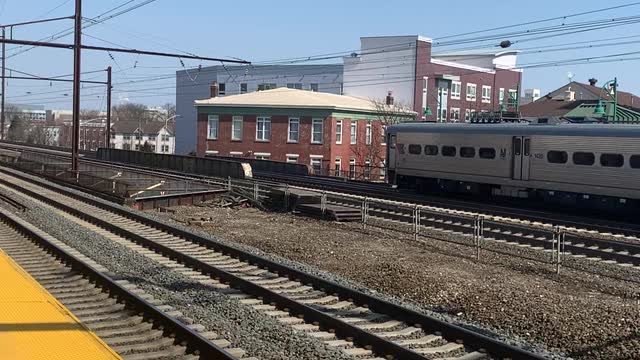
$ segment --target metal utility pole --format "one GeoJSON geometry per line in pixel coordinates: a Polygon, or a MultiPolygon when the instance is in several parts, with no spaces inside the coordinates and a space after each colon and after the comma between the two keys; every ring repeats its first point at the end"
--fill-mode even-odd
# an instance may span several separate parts
{"type": "Polygon", "coordinates": [[[112,80],[112,68],[110,65],[107,69],[107,101],[106,99],[107,107],[107,119],[106,140],[105,147],[110,148],[111,128],[110,130],[111,124],[111,98],[112,84],[111,86],[112,80]]]}
{"type": "MultiPolygon", "coordinates": [[[[2,68],[1,73],[2,73],[1,88],[1,104],[0,125],[0,140],[5,140],[5,79],[5,67],[6,53],[5,44],[3,41],[2,46],[2,59],[1,63],[2,68]]],[[[5,39],[6,32],[5,27],[2,27],[2,39],[5,39]]]]}
{"type": "Polygon", "coordinates": [[[72,171],[78,171],[79,149],[80,109],[80,88],[81,66],[81,47],[82,25],[82,18],[81,13],[82,0],[76,0],[75,5],[75,20],[74,43],[74,64],[73,87],[73,103],[72,136],[72,171]]]}

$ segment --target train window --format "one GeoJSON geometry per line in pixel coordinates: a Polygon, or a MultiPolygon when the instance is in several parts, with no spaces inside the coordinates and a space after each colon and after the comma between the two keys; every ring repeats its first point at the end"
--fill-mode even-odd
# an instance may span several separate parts
{"type": "Polygon", "coordinates": [[[408,148],[409,153],[412,154],[416,155],[420,155],[422,151],[422,146],[417,144],[410,144],[408,148]]]}
{"type": "Polygon", "coordinates": [[[453,146],[442,146],[442,155],[444,156],[451,157],[455,157],[456,155],[456,148],[453,146]]]}
{"type": "Polygon", "coordinates": [[[483,159],[495,159],[496,155],[496,150],[492,148],[480,148],[479,151],[479,157],[483,159]]]}
{"type": "Polygon", "coordinates": [[[595,162],[595,156],[593,153],[585,152],[577,152],[573,154],[573,163],[577,165],[583,165],[590,166],[594,164],[595,162]]]}
{"type": "Polygon", "coordinates": [[[630,164],[631,168],[638,169],[640,169],[640,155],[632,155],[630,158],[630,164]]]}
{"type": "Polygon", "coordinates": [[[425,155],[434,156],[438,155],[438,147],[434,145],[425,145],[424,149],[425,155]]]}
{"type": "Polygon", "coordinates": [[[530,139],[525,139],[524,144],[524,156],[530,156],[530,139]]]}
{"type": "Polygon", "coordinates": [[[460,156],[464,158],[471,158],[475,157],[475,148],[471,147],[461,147],[460,150],[460,156]]]}
{"type": "Polygon", "coordinates": [[[600,162],[603,167],[622,167],[624,163],[624,158],[622,155],[618,154],[601,154],[600,158],[600,162]]]}
{"type": "Polygon", "coordinates": [[[567,152],[561,151],[549,151],[547,154],[547,158],[550,163],[555,163],[562,164],[566,163],[568,159],[568,155],[567,152]]]}
{"type": "Polygon", "coordinates": [[[396,147],[397,140],[397,136],[395,135],[391,135],[390,138],[390,143],[389,145],[391,149],[395,149],[396,147]]]}

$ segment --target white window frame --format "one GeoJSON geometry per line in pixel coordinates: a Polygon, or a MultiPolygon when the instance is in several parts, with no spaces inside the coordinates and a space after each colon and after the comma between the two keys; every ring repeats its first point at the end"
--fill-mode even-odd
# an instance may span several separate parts
{"type": "Polygon", "coordinates": [[[457,122],[461,121],[460,120],[460,108],[450,108],[450,120],[457,122]],[[456,114],[456,116],[453,115],[456,114]]]}
{"type": "Polygon", "coordinates": [[[483,85],[482,88],[482,102],[485,103],[490,103],[491,101],[491,90],[492,90],[491,86],[485,85],[483,85]]]}
{"type": "Polygon", "coordinates": [[[319,174],[322,174],[322,165],[323,155],[310,155],[310,165],[315,174],[314,163],[319,162],[320,167],[319,168],[319,174]]]}
{"type": "Polygon", "coordinates": [[[518,90],[514,89],[509,89],[508,94],[509,94],[509,98],[507,100],[507,106],[515,106],[515,105],[518,100],[518,90]],[[512,98],[512,94],[514,95],[515,101],[512,103],[510,103],[510,102],[512,98]],[[512,104],[514,105],[509,105],[512,104]]]}
{"type": "Polygon", "coordinates": [[[351,158],[349,162],[349,176],[351,179],[355,179],[356,177],[357,168],[356,165],[356,160],[355,158],[351,158]]]}
{"type": "Polygon", "coordinates": [[[253,154],[255,159],[260,160],[270,160],[271,158],[271,153],[259,152],[257,152],[253,154]]]}
{"type": "Polygon", "coordinates": [[[476,84],[472,83],[467,83],[466,90],[466,100],[469,101],[476,101],[477,97],[477,88],[476,84]],[[472,89],[473,89],[473,91],[469,91],[472,89]]]}
{"type": "Polygon", "coordinates": [[[226,94],[226,83],[219,83],[218,91],[218,95],[221,96],[227,95],[226,94]],[[224,91],[223,89],[224,87],[224,91]]]}
{"type": "Polygon", "coordinates": [[[265,116],[258,116],[256,119],[256,141],[264,142],[268,142],[271,141],[271,117],[265,116]],[[262,135],[261,133],[259,124],[261,123],[263,124],[262,133],[262,135]],[[266,125],[268,124],[268,137],[266,136],[267,134],[267,129],[266,125]],[[263,136],[259,136],[260,134],[263,136]]]}
{"type": "Polygon", "coordinates": [[[451,86],[451,99],[456,100],[460,100],[462,83],[459,81],[452,81],[451,86]]]}
{"type": "Polygon", "coordinates": [[[233,116],[232,119],[232,123],[231,140],[236,141],[242,141],[243,137],[243,116],[233,116]],[[239,137],[236,137],[235,135],[238,125],[238,121],[239,123],[239,137]]]}
{"type": "Polygon", "coordinates": [[[338,177],[342,176],[342,161],[341,157],[337,157],[335,158],[334,167],[334,175],[338,177]]]}
{"type": "Polygon", "coordinates": [[[210,140],[217,140],[219,135],[219,116],[217,115],[208,115],[207,132],[207,139],[210,140]],[[212,124],[216,124],[215,125],[212,129],[212,124]],[[213,132],[211,131],[215,129],[216,130],[212,133],[213,132]]]}
{"type": "Polygon", "coordinates": [[[336,124],[335,128],[336,134],[336,144],[342,144],[343,126],[343,121],[341,120],[336,120],[336,124]]]}
{"type": "Polygon", "coordinates": [[[371,145],[372,143],[372,127],[371,123],[367,123],[366,127],[365,140],[365,144],[367,145],[371,145]]]}
{"type": "Polygon", "coordinates": [[[380,164],[380,172],[379,170],[380,180],[384,181],[386,178],[386,160],[382,160],[380,164]]]}
{"type": "Polygon", "coordinates": [[[351,120],[350,125],[350,143],[351,145],[355,145],[357,142],[357,134],[358,124],[357,120],[351,120]]]}
{"type": "Polygon", "coordinates": [[[502,105],[504,101],[505,97],[505,89],[503,88],[499,88],[499,101],[500,105],[502,105]]]}
{"type": "Polygon", "coordinates": [[[298,163],[299,159],[299,154],[286,154],[286,162],[289,163],[298,163]],[[293,160],[295,161],[292,161],[293,160]]]}
{"type": "Polygon", "coordinates": [[[169,145],[162,145],[162,151],[163,153],[166,152],[168,153],[170,148],[169,145]]]}
{"type": "Polygon", "coordinates": [[[243,156],[243,152],[236,151],[232,151],[228,154],[230,154],[230,156],[235,157],[241,157],[243,156]]]}
{"type": "Polygon", "coordinates": [[[371,176],[371,172],[372,168],[371,164],[371,160],[370,158],[366,158],[365,161],[363,172],[363,176],[365,180],[369,180],[371,176]]]}
{"type": "Polygon", "coordinates": [[[324,130],[324,119],[320,119],[316,118],[312,119],[311,138],[311,143],[314,144],[322,144],[323,142],[324,130]],[[316,140],[316,135],[315,126],[319,124],[320,126],[320,138],[316,140]]]}
{"type": "Polygon", "coordinates": [[[422,101],[422,114],[420,114],[420,115],[424,120],[425,116],[424,114],[428,105],[428,77],[423,77],[422,101]]]}
{"type": "Polygon", "coordinates": [[[387,126],[383,124],[382,123],[380,127],[381,129],[381,145],[386,146],[386,130],[387,126]]]}
{"type": "Polygon", "coordinates": [[[471,109],[465,109],[465,122],[469,122],[470,120],[471,113],[471,109]]]}
{"type": "Polygon", "coordinates": [[[290,143],[297,143],[299,142],[300,132],[300,119],[296,117],[290,117],[288,121],[287,142],[290,143]],[[297,126],[295,133],[295,139],[292,138],[292,124],[296,124],[297,126]]]}

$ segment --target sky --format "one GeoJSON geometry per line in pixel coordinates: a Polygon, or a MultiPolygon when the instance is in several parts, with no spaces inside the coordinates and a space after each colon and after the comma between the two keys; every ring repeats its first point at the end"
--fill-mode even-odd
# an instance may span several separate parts
{"type": "MultiPolygon", "coordinates": [[[[85,28],[84,44],[194,54],[210,57],[238,58],[258,62],[339,52],[349,53],[358,50],[360,36],[403,35],[420,35],[434,39],[434,43],[443,37],[507,25],[518,24],[615,6],[635,3],[630,1],[572,0],[568,1],[546,0],[513,2],[464,0],[439,2],[419,0],[349,0],[298,1],[282,0],[263,1],[158,0],[99,24],[85,28]]],[[[640,93],[640,60],[591,64],[551,66],[531,69],[528,64],[558,60],[605,56],[611,54],[639,52],[635,56],[640,58],[640,22],[622,26],[513,44],[513,49],[560,47],[592,47],[552,52],[519,54],[518,63],[524,67],[523,88],[540,88],[544,94],[566,84],[570,72],[577,81],[585,82],[593,76],[601,83],[618,76],[621,90],[640,93]],[[596,40],[622,38],[626,44],[604,47],[596,40]]],[[[114,104],[133,102],[156,106],[175,101],[175,71],[191,67],[215,65],[220,63],[105,52],[83,51],[82,72],[99,71],[83,75],[83,80],[104,81],[107,73],[99,72],[108,66],[113,67],[114,104]]],[[[46,77],[72,74],[73,68],[73,51],[64,49],[37,48],[22,52],[26,48],[7,44],[7,68],[46,77]]],[[[71,84],[9,79],[6,92],[7,103],[43,104],[49,109],[71,109],[71,84]]],[[[0,24],[73,15],[74,0],[0,0],[0,24]]],[[[505,40],[515,41],[504,33],[585,21],[640,16],[640,3],[627,7],[498,31],[505,40]]],[[[50,40],[50,36],[73,26],[72,19],[43,24],[14,27],[13,38],[23,40],[50,40]]],[[[146,0],[84,0],[83,17],[93,18],[120,5],[122,10],[146,0]]],[[[105,86],[85,84],[82,92],[81,108],[105,110],[105,86]]],[[[71,44],[74,36],[68,35],[54,41],[71,44]]],[[[494,40],[471,43],[477,47],[485,47],[494,40]]],[[[456,50],[455,45],[441,50],[456,50]]]]}

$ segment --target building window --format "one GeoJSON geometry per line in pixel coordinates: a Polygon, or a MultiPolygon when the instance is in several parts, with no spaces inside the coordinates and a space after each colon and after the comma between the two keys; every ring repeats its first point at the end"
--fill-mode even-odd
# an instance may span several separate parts
{"type": "Polygon", "coordinates": [[[165,142],[168,141],[169,141],[169,135],[167,134],[163,134],[161,137],[161,141],[165,142]]]}
{"type": "Polygon", "coordinates": [[[344,84],[342,82],[339,84],[340,94],[340,95],[344,95],[344,84]]]}
{"type": "Polygon", "coordinates": [[[385,125],[381,125],[381,145],[385,145],[386,147],[386,132],[387,126],[385,125]]]}
{"type": "Polygon", "coordinates": [[[219,123],[219,117],[216,115],[209,115],[208,118],[208,139],[213,140],[217,139],[218,137],[219,123]]]}
{"type": "Polygon", "coordinates": [[[365,161],[364,170],[364,176],[365,180],[369,180],[370,179],[371,169],[371,161],[370,159],[366,159],[365,161]]]}
{"type": "Polygon", "coordinates": [[[258,85],[258,91],[273,89],[277,88],[277,84],[273,83],[264,83],[258,85]]]}
{"type": "Polygon", "coordinates": [[[485,103],[490,103],[491,99],[491,86],[482,85],[482,102],[485,103]]]}
{"type": "Polygon", "coordinates": [[[299,155],[295,154],[287,154],[286,157],[286,162],[289,163],[298,163],[299,155]]]}
{"type": "Polygon", "coordinates": [[[299,118],[289,118],[288,129],[288,137],[287,141],[291,143],[295,143],[299,142],[299,118]]]}
{"type": "Polygon", "coordinates": [[[270,160],[270,153],[256,153],[255,155],[255,159],[260,160],[270,160]]]}
{"type": "Polygon", "coordinates": [[[226,95],[226,84],[224,83],[220,83],[219,86],[219,96],[223,96],[226,95]]]}
{"type": "Polygon", "coordinates": [[[384,181],[386,178],[386,160],[383,160],[380,164],[380,170],[379,172],[380,176],[380,180],[384,181]]]}
{"type": "Polygon", "coordinates": [[[517,105],[518,100],[518,95],[517,90],[511,89],[509,89],[509,94],[508,105],[512,107],[517,105]]]}
{"type": "Polygon", "coordinates": [[[349,164],[349,176],[351,179],[355,179],[356,177],[356,160],[355,158],[351,158],[349,164]]]}
{"type": "Polygon", "coordinates": [[[499,102],[501,106],[504,102],[505,89],[504,88],[500,88],[499,91],[499,102]]]}
{"type": "Polygon", "coordinates": [[[457,122],[460,120],[460,109],[458,108],[451,108],[450,113],[451,113],[450,118],[452,121],[457,122]]]}
{"type": "Polygon", "coordinates": [[[354,145],[357,141],[357,121],[355,120],[351,120],[350,127],[350,144],[354,145]]]}
{"type": "Polygon", "coordinates": [[[370,123],[369,122],[366,126],[366,128],[365,141],[366,145],[371,145],[372,141],[372,127],[370,123]]]}
{"type": "Polygon", "coordinates": [[[240,94],[243,94],[248,92],[248,88],[247,83],[240,83],[240,94]]]}
{"type": "Polygon", "coordinates": [[[301,90],[302,88],[302,84],[300,83],[288,83],[287,86],[287,88],[292,89],[297,89],[301,90]]]}
{"type": "Polygon", "coordinates": [[[422,83],[423,87],[422,92],[422,112],[421,116],[425,117],[424,114],[427,108],[428,104],[428,99],[427,95],[428,89],[428,77],[423,77],[423,81],[422,83]]]}
{"type": "Polygon", "coordinates": [[[124,144],[123,145],[123,150],[129,150],[131,149],[131,145],[126,143],[124,144]]]}
{"type": "Polygon", "coordinates": [[[131,135],[129,134],[123,134],[123,140],[129,140],[131,139],[131,135]]]}
{"type": "Polygon", "coordinates": [[[310,157],[310,165],[312,166],[313,172],[313,173],[317,175],[321,175],[322,167],[322,156],[312,155],[310,157]]]}
{"type": "Polygon", "coordinates": [[[468,83],[466,89],[466,100],[469,101],[476,101],[476,84],[468,83]]]}
{"type": "Polygon", "coordinates": [[[243,116],[233,116],[232,121],[232,140],[241,141],[243,137],[243,116]]]}
{"type": "Polygon", "coordinates": [[[116,137],[115,133],[111,133],[111,139],[115,139],[116,137]]]}
{"type": "Polygon", "coordinates": [[[311,142],[315,144],[322,144],[323,136],[323,120],[321,119],[313,119],[312,122],[312,137],[311,142]]]}
{"type": "Polygon", "coordinates": [[[256,141],[270,141],[271,135],[271,117],[257,117],[256,128],[256,141]]]}
{"type": "Polygon", "coordinates": [[[461,95],[461,82],[455,81],[454,80],[451,84],[451,99],[459,100],[461,95]]]}
{"type": "Polygon", "coordinates": [[[336,144],[342,144],[342,120],[337,120],[336,123],[336,144]]]}
{"type": "MultiPolygon", "coordinates": [[[[141,134],[139,133],[135,133],[135,139],[137,140],[141,140],[142,138],[141,134]]],[[[86,135],[86,131],[85,129],[85,133],[86,135]]]]}
{"type": "Polygon", "coordinates": [[[156,151],[156,146],[155,145],[151,145],[151,151],[155,153],[156,151]]]}
{"type": "Polygon", "coordinates": [[[335,162],[334,175],[338,177],[342,176],[341,169],[341,157],[340,159],[339,157],[335,159],[335,162]]]}
{"type": "Polygon", "coordinates": [[[465,121],[468,122],[470,121],[470,117],[471,111],[470,109],[466,109],[465,112],[465,121]]]}
{"type": "MultiPolygon", "coordinates": [[[[135,150],[138,151],[140,150],[140,146],[139,144],[135,144],[135,150]]],[[[85,145],[83,142],[83,147],[85,147],[85,145]]]]}
{"type": "Polygon", "coordinates": [[[311,83],[310,86],[310,90],[313,92],[318,92],[318,84],[316,83],[311,83]]]}

